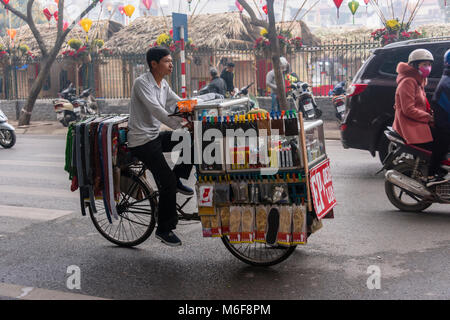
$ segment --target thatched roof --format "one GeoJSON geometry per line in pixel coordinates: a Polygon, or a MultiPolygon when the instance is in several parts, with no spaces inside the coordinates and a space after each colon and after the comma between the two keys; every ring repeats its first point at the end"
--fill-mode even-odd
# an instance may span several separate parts
{"type": "MultiPolygon", "coordinates": [[[[97,23],[95,20],[88,34],[89,38],[96,38],[104,40],[105,42],[113,36],[117,32],[123,28],[123,26],[117,22],[105,20],[102,20],[97,23]]],[[[19,43],[27,45],[32,53],[39,57],[41,54],[37,43],[28,25],[17,28],[17,34],[14,41],[17,46],[19,43]]],[[[56,25],[40,24],[36,26],[48,48],[50,49],[55,43],[57,32],[56,25]]],[[[86,34],[80,25],[76,25],[72,31],[66,36],[66,42],[72,38],[81,39],[85,39],[86,34]]],[[[7,36],[1,39],[4,44],[9,44],[9,37],[7,36]]],[[[65,50],[65,46],[63,44],[61,51],[65,50]]]]}
{"type": "MultiPolygon", "coordinates": [[[[218,14],[202,14],[195,16],[189,20],[189,35],[196,47],[203,48],[252,48],[255,39],[259,37],[260,28],[253,27],[250,23],[250,18],[237,12],[229,12],[218,14]]],[[[110,48],[126,53],[142,53],[148,50],[148,47],[155,42],[158,36],[162,33],[168,33],[172,26],[172,20],[171,16],[164,17],[160,16],[146,16],[135,19],[131,24],[115,34],[105,45],[110,48]]],[[[307,42],[315,42],[318,40],[313,37],[308,28],[304,22],[295,22],[292,34],[296,36],[301,36],[307,42]]]]}
{"type": "MultiPolygon", "coordinates": [[[[370,36],[374,29],[370,29],[365,27],[342,27],[340,28],[321,28],[314,30],[314,34],[321,40],[327,42],[336,41],[334,42],[362,41],[363,39],[370,40],[370,36]]],[[[450,23],[444,24],[432,24],[422,25],[416,28],[411,28],[412,30],[416,29],[427,37],[438,36],[446,36],[450,34],[450,23]]]]}

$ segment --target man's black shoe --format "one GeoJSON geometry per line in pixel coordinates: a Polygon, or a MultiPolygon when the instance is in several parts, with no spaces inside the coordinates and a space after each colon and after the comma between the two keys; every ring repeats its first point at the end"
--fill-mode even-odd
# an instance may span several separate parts
{"type": "Polygon", "coordinates": [[[426,186],[429,187],[433,186],[434,185],[442,184],[448,182],[449,180],[442,177],[443,176],[435,175],[434,177],[430,177],[427,182],[426,186]]]}
{"type": "Polygon", "coordinates": [[[189,196],[194,194],[194,190],[182,184],[180,180],[178,180],[177,183],[177,193],[181,193],[181,194],[189,196]]]}
{"type": "Polygon", "coordinates": [[[171,231],[163,232],[161,232],[157,230],[155,233],[156,238],[160,240],[165,244],[173,247],[177,246],[181,246],[182,244],[181,240],[171,231]]]}

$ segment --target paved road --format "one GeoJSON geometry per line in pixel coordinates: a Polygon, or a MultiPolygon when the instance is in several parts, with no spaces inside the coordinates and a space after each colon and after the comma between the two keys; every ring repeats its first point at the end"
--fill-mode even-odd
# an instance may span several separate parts
{"type": "Polygon", "coordinates": [[[99,297],[117,299],[414,299],[450,299],[450,275],[448,271],[450,252],[450,206],[436,205],[421,214],[399,212],[388,202],[383,190],[383,177],[373,175],[380,167],[378,161],[363,151],[342,149],[339,141],[326,141],[332,164],[332,172],[336,196],[339,204],[335,211],[336,219],[324,221],[324,227],[311,237],[307,246],[299,247],[286,262],[272,268],[252,268],[234,258],[217,239],[202,239],[200,224],[183,222],[177,230],[183,241],[183,247],[170,248],[163,245],[153,237],[137,248],[127,249],[115,247],[100,236],[89,219],[79,214],[78,195],[70,192],[67,176],[63,170],[65,141],[63,136],[19,135],[16,147],[10,150],[0,149],[0,294],[3,299],[17,298],[56,297],[64,298],[69,293],[81,298],[99,297]],[[77,265],[81,272],[81,289],[69,290],[66,285],[68,277],[67,267],[77,265]],[[379,267],[381,272],[381,289],[368,290],[367,283],[369,266],[379,267]]]}

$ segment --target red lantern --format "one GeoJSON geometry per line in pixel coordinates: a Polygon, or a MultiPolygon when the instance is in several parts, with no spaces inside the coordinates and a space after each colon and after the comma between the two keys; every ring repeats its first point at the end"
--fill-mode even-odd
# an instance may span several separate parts
{"type": "Polygon", "coordinates": [[[63,31],[67,31],[65,30],[69,27],[69,23],[65,21],[64,20],[63,27],[63,31]]]}
{"type": "Polygon", "coordinates": [[[268,13],[267,4],[266,6],[265,4],[262,8],[262,9],[267,16],[268,13]]]}
{"type": "Polygon", "coordinates": [[[9,2],[9,0],[1,0],[4,4],[8,4],[9,2]]]}
{"type": "Polygon", "coordinates": [[[236,0],[235,4],[239,11],[242,13],[243,9],[244,9],[240,3],[239,4],[238,0],[236,0]]]}
{"type": "Polygon", "coordinates": [[[333,0],[335,4],[335,5],[337,8],[337,17],[339,20],[339,9],[342,4],[343,0],[333,0]]]}
{"type": "Polygon", "coordinates": [[[122,14],[123,15],[125,13],[124,8],[124,6],[122,5],[118,7],[118,9],[121,15],[122,14]]]}
{"type": "Polygon", "coordinates": [[[364,2],[367,6],[368,5],[370,0],[364,0],[364,2]]]}
{"type": "Polygon", "coordinates": [[[43,11],[44,14],[48,21],[50,21],[53,15],[51,14],[48,8],[45,8],[43,11]]]}
{"type": "Polygon", "coordinates": [[[144,6],[148,9],[146,10],[150,10],[150,9],[152,5],[152,0],[143,0],[143,2],[144,6]]]}
{"type": "Polygon", "coordinates": [[[55,11],[53,17],[54,15],[55,20],[58,21],[58,11],[55,11]]]}

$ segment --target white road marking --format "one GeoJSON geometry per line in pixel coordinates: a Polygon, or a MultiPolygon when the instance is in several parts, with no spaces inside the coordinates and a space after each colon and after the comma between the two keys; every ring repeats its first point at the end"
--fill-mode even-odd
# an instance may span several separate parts
{"type": "Polygon", "coordinates": [[[5,166],[16,166],[37,167],[55,167],[63,169],[65,164],[62,162],[39,161],[35,161],[15,160],[0,160],[0,165],[5,166]]]}
{"type": "Polygon", "coordinates": [[[52,220],[68,215],[72,213],[72,211],[64,210],[43,209],[39,208],[21,207],[0,205],[0,216],[5,217],[9,217],[25,219],[29,219],[43,221],[47,221],[52,220]]]}
{"type": "Polygon", "coordinates": [[[0,283],[0,296],[24,300],[107,300],[107,299],[98,297],[66,292],[60,291],[29,287],[5,283],[0,283]]]}
{"type": "Polygon", "coordinates": [[[24,196],[38,196],[55,198],[79,198],[79,192],[71,192],[69,184],[66,189],[56,189],[44,188],[30,187],[20,186],[0,185],[0,193],[4,199],[4,194],[20,194],[24,196]]]}

